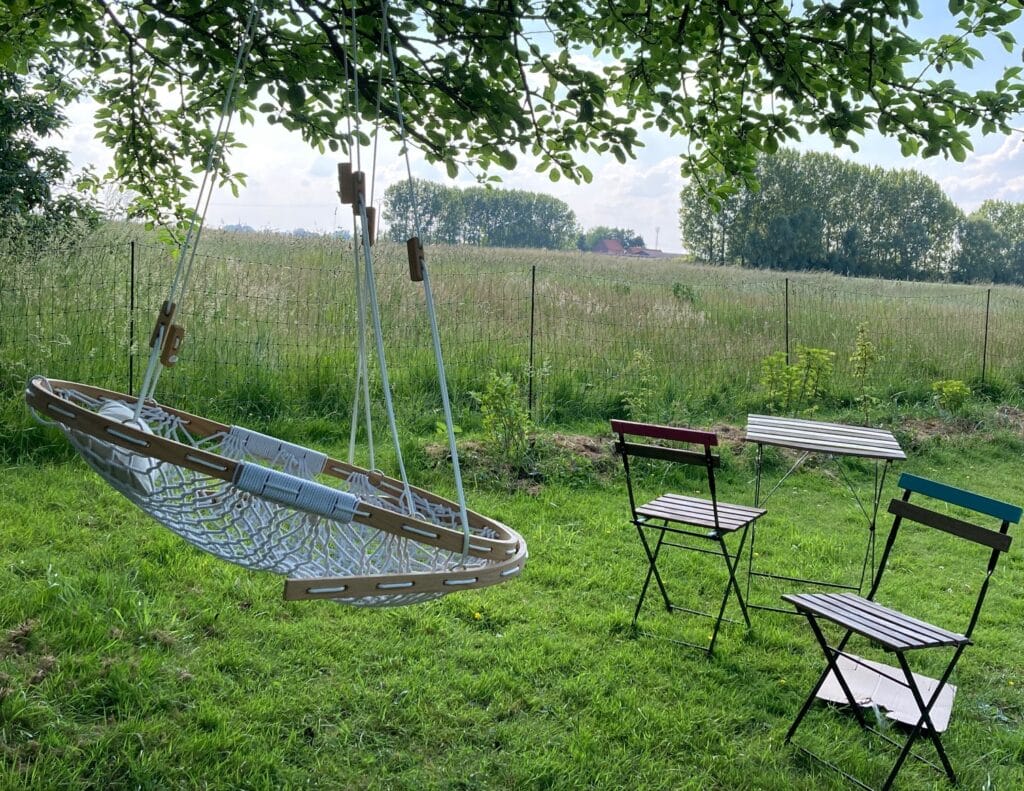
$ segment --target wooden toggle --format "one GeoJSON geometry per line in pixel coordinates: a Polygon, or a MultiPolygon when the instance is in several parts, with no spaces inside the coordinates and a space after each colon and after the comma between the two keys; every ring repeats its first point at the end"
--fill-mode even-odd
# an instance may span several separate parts
{"type": "Polygon", "coordinates": [[[165,330],[164,334],[165,338],[167,334],[167,329],[171,324],[173,320],[176,308],[176,304],[169,301],[164,301],[157,318],[149,343],[149,347],[152,348],[156,345],[160,336],[161,329],[165,330]]]}
{"type": "Polygon", "coordinates": [[[169,326],[161,352],[161,363],[166,367],[171,367],[175,365],[178,359],[178,354],[182,344],[185,332],[184,327],[175,323],[169,326]]]}
{"type": "Polygon", "coordinates": [[[367,207],[366,210],[367,234],[370,246],[374,244],[376,235],[376,217],[377,213],[375,207],[367,207]]]}
{"type": "Polygon", "coordinates": [[[360,202],[365,205],[365,174],[361,170],[353,173],[351,178],[353,198],[353,213],[358,215],[360,202]]]}
{"type": "Polygon", "coordinates": [[[422,245],[418,237],[413,237],[407,240],[407,249],[409,265],[410,279],[414,282],[421,282],[423,278],[424,250],[422,245]]]}
{"type": "Polygon", "coordinates": [[[338,170],[339,190],[338,194],[342,204],[354,204],[354,197],[352,175],[352,167],[351,163],[338,163],[338,170]]]}
{"type": "Polygon", "coordinates": [[[365,201],[365,185],[366,181],[365,174],[361,171],[353,172],[351,163],[339,163],[338,168],[339,190],[338,194],[342,204],[352,205],[354,214],[359,212],[357,198],[361,198],[365,201]]]}

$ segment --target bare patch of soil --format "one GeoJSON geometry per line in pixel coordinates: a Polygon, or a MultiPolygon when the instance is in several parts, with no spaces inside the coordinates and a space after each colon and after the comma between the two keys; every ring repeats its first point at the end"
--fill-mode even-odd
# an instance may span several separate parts
{"type": "Polygon", "coordinates": [[[910,437],[915,446],[919,446],[936,437],[948,437],[952,435],[951,426],[947,421],[937,417],[931,418],[917,418],[905,419],[900,426],[901,430],[910,437]]]}
{"type": "Polygon", "coordinates": [[[9,656],[19,656],[26,653],[28,641],[38,622],[30,619],[15,627],[7,631],[3,641],[0,645],[0,659],[9,656]]]}
{"type": "Polygon", "coordinates": [[[583,435],[575,435],[555,434],[550,437],[551,442],[560,450],[576,454],[585,457],[595,465],[612,458],[612,445],[610,441],[583,435]]]}
{"type": "Polygon", "coordinates": [[[716,424],[709,429],[718,435],[720,446],[727,447],[735,454],[741,453],[746,444],[744,440],[745,433],[745,429],[741,427],[725,424],[716,424]]]}
{"type": "Polygon", "coordinates": [[[996,410],[996,420],[1000,425],[1018,432],[1024,434],[1024,410],[1010,405],[1000,405],[996,410]]]}

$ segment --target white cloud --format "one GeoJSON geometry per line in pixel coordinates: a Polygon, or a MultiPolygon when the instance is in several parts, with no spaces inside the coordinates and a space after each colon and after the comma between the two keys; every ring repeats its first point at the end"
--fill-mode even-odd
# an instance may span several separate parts
{"type": "Polygon", "coordinates": [[[1024,134],[1015,133],[1008,136],[992,151],[970,154],[964,163],[958,164],[940,160],[928,161],[921,169],[936,179],[953,201],[969,212],[986,199],[995,199],[1016,202],[1024,201],[1024,134]]]}

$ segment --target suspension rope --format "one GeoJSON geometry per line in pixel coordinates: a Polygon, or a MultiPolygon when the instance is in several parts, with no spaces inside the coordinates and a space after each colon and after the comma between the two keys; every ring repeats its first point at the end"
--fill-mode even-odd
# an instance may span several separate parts
{"type": "MultiPolygon", "coordinates": [[[[435,308],[427,265],[424,259],[422,264],[423,286],[442,401],[448,443],[452,461],[459,511],[464,533],[463,552],[464,558],[468,556],[470,536],[468,514],[455,437],[454,424],[435,308]]],[[[408,140],[402,106],[402,97],[397,76],[397,67],[393,44],[389,30],[389,20],[387,0],[381,0],[381,18],[394,91],[397,117],[406,165],[407,177],[417,238],[422,233],[412,174],[408,140]]]]}
{"type": "MultiPolygon", "coordinates": [[[[372,321],[385,408],[399,476],[402,484],[402,495],[411,513],[415,507],[398,434],[398,422],[395,417],[394,402],[384,349],[384,335],[380,315],[380,304],[377,297],[377,283],[371,251],[370,224],[367,212],[365,180],[354,193],[355,209],[359,219],[360,232],[357,242],[362,246],[362,265],[365,269],[362,284],[366,294],[364,317],[368,314],[372,321]]],[[[355,127],[355,172],[361,172],[361,146],[359,139],[361,128],[361,112],[359,106],[359,80],[356,57],[358,50],[355,9],[353,4],[351,13],[352,23],[350,62],[352,66],[352,115],[355,127]]],[[[367,403],[367,415],[368,425],[370,417],[368,376],[363,376],[367,403]]],[[[375,179],[376,173],[371,173],[371,182],[375,179]]]]}
{"type": "MultiPolygon", "coordinates": [[[[368,350],[366,341],[369,330],[367,319],[368,290],[360,258],[359,246],[363,233],[358,212],[353,210],[352,226],[354,278],[357,303],[358,345],[358,358],[352,418],[350,429],[349,462],[354,463],[356,434],[358,429],[360,398],[365,417],[368,451],[368,464],[370,469],[376,469],[376,448],[373,431],[369,378],[368,350]]],[[[359,82],[356,64],[357,38],[355,6],[351,10],[350,49],[348,61],[351,89],[345,93],[348,110],[346,116],[349,157],[355,164],[355,171],[360,171],[361,151],[359,140],[361,117],[359,106],[359,82]]]]}
{"type": "Polygon", "coordinates": [[[404,489],[404,494],[410,514],[415,511],[401,449],[390,381],[384,351],[384,343],[379,306],[375,284],[375,278],[369,242],[369,232],[365,201],[363,194],[357,194],[356,198],[362,226],[361,241],[365,270],[365,281],[372,320],[387,416],[396,454],[396,459],[404,489]]]}
{"type": "MultiPolygon", "coordinates": [[[[233,66],[223,100],[216,128],[208,150],[202,180],[185,238],[178,252],[178,263],[168,291],[167,304],[184,301],[195,258],[197,247],[216,181],[215,176],[223,161],[224,147],[234,113],[234,99],[243,63],[248,56],[254,43],[258,8],[258,0],[252,0],[245,27],[240,37],[233,66]]],[[[169,327],[161,321],[156,333],[135,408],[135,418],[139,419],[145,399],[153,397],[162,368],[161,353],[169,327]]]]}

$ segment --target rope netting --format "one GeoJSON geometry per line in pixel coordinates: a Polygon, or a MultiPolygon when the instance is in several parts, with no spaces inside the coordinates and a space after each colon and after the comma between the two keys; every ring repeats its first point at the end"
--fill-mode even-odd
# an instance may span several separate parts
{"type": "MultiPolygon", "coordinates": [[[[274,572],[298,580],[342,579],[310,585],[305,593],[354,605],[372,607],[415,604],[440,597],[449,589],[481,586],[483,578],[477,573],[494,564],[489,560],[423,543],[423,523],[451,530],[462,543],[463,525],[458,505],[376,474],[333,462],[324,454],[239,427],[206,424],[213,431],[196,431],[187,416],[148,401],[136,419],[134,403],[69,384],[52,390],[53,399],[31,404],[39,419],[57,425],[91,468],[122,495],[193,545],[222,559],[249,569],[274,572]],[[196,468],[209,467],[210,473],[125,448],[144,441],[137,434],[152,438],[157,451],[161,439],[206,453],[190,458],[196,468]],[[415,523],[404,525],[410,536],[397,535],[356,521],[373,508],[415,518],[415,523]],[[98,437],[96,432],[77,429],[69,405],[108,420],[106,431],[112,442],[98,437]],[[213,475],[217,457],[241,463],[233,481],[213,475]],[[293,490],[299,481],[315,481],[314,494],[298,498],[293,490]],[[422,590],[422,574],[442,577],[440,590],[422,590]]],[[[500,528],[479,517],[471,529],[471,541],[502,538],[500,528]]],[[[521,562],[501,567],[500,579],[519,573],[521,562]]]]}

